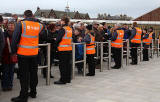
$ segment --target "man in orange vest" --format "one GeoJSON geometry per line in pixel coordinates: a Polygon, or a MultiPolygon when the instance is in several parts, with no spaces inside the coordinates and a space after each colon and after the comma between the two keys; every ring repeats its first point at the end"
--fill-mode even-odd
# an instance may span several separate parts
{"type": "Polygon", "coordinates": [[[141,28],[138,28],[137,23],[138,22],[134,22],[132,26],[133,26],[133,28],[131,32],[131,35],[129,39],[131,43],[130,42],[131,50],[131,54],[132,60],[131,64],[133,65],[137,65],[138,63],[137,49],[140,45],[141,44],[141,40],[142,32],[141,28]]]}
{"type": "Polygon", "coordinates": [[[143,50],[143,61],[149,61],[148,50],[149,47],[151,42],[149,35],[147,32],[147,29],[143,29],[143,37],[142,35],[143,47],[144,47],[143,50]]]}
{"type": "Polygon", "coordinates": [[[64,16],[61,20],[61,23],[62,27],[59,31],[58,35],[56,39],[56,43],[58,47],[59,54],[59,58],[60,62],[59,65],[60,75],[60,79],[59,81],[55,81],[54,84],[62,84],[71,83],[71,68],[72,68],[71,64],[72,48],[72,28],[68,25],[69,23],[69,18],[65,17],[64,16]]]}
{"type": "Polygon", "coordinates": [[[85,74],[88,76],[95,76],[95,58],[94,60],[95,52],[96,52],[95,49],[95,39],[94,34],[90,31],[92,31],[92,25],[88,25],[86,28],[86,33],[84,38],[84,42],[86,42],[86,47],[87,61],[89,68],[89,73],[85,74]]]}
{"type": "Polygon", "coordinates": [[[113,41],[111,42],[113,57],[115,62],[115,66],[111,68],[116,69],[120,69],[121,67],[121,53],[123,45],[124,29],[123,31],[120,27],[122,26],[119,24],[115,24],[114,30],[115,29],[112,36],[111,40],[113,41]]]}
{"type": "Polygon", "coordinates": [[[28,96],[33,97],[31,98],[36,98],[36,94],[37,94],[36,88],[38,83],[38,75],[37,77],[38,65],[37,58],[38,52],[38,48],[39,40],[43,40],[46,38],[43,32],[44,32],[43,26],[38,20],[33,17],[33,15],[32,11],[28,10],[27,9],[24,13],[24,17],[25,19],[18,23],[13,34],[13,37],[11,45],[12,53],[13,54],[17,53],[18,57],[18,62],[20,77],[20,82],[21,88],[20,95],[17,97],[11,99],[11,101],[16,102],[27,102],[28,100],[28,96]],[[28,94],[29,87],[30,85],[30,91],[28,94]]]}

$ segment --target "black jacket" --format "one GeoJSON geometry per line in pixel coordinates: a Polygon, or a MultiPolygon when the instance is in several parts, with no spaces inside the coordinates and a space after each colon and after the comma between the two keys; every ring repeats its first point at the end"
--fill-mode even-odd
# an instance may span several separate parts
{"type": "MultiPolygon", "coordinates": [[[[16,26],[15,28],[15,32],[14,30],[11,46],[12,54],[15,54],[17,51],[17,47],[20,41],[22,32],[22,25],[20,21],[16,26]]],[[[39,39],[40,41],[38,42],[42,42],[42,40],[46,40],[47,39],[47,35],[45,35],[44,31],[45,33],[45,29],[44,28],[46,27],[43,27],[43,28],[39,35],[39,39]]],[[[40,21],[34,18],[27,18],[21,21],[31,21],[38,22],[40,21]]],[[[28,57],[34,57],[32,56],[27,56],[28,57]]],[[[27,57],[25,56],[23,56],[23,57],[27,57]]],[[[19,56],[21,56],[20,54],[19,56]]]]}

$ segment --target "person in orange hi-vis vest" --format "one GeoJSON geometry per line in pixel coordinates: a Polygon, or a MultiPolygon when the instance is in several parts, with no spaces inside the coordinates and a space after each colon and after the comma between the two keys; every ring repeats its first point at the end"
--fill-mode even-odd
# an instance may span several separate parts
{"type": "Polygon", "coordinates": [[[65,17],[64,16],[61,20],[61,24],[62,28],[59,31],[58,35],[56,39],[56,43],[58,48],[59,54],[59,59],[60,61],[59,66],[60,74],[60,78],[59,80],[54,82],[54,84],[59,84],[57,85],[62,84],[71,83],[71,72],[72,66],[71,62],[72,50],[72,32],[73,32],[71,27],[69,25],[69,20],[70,22],[69,18],[65,17]]]}
{"type": "Polygon", "coordinates": [[[89,73],[86,74],[86,76],[95,76],[95,58],[94,60],[95,52],[96,52],[95,49],[95,38],[93,33],[92,32],[92,27],[93,29],[92,25],[87,25],[86,27],[86,31],[84,39],[84,42],[86,42],[86,47],[87,61],[89,68],[89,73]]]}
{"type": "Polygon", "coordinates": [[[149,61],[149,55],[148,57],[149,54],[148,53],[149,47],[151,43],[150,39],[150,35],[147,33],[147,29],[143,29],[143,34],[142,38],[144,50],[143,48],[143,61],[149,61]]]}
{"type": "Polygon", "coordinates": [[[112,35],[112,39],[111,37],[112,42],[111,42],[113,57],[115,62],[115,66],[111,67],[114,69],[120,69],[121,67],[121,53],[123,45],[124,31],[124,29],[123,31],[120,24],[115,24],[114,30],[115,29],[112,35]]]}
{"type": "Polygon", "coordinates": [[[131,64],[133,65],[137,65],[138,64],[138,60],[137,51],[138,53],[137,49],[141,44],[141,40],[142,32],[141,27],[140,29],[137,25],[137,22],[134,22],[132,26],[131,36],[129,38],[131,50],[131,54],[132,60],[131,64]]]}
{"type": "Polygon", "coordinates": [[[37,91],[36,89],[38,82],[38,78],[37,74],[38,70],[38,62],[37,58],[38,54],[38,47],[39,41],[47,39],[46,38],[44,31],[43,26],[37,19],[33,17],[33,14],[31,10],[26,10],[24,13],[24,19],[16,25],[15,32],[14,30],[11,46],[12,55],[17,53],[18,57],[18,64],[20,76],[20,82],[21,88],[20,95],[11,99],[12,102],[27,102],[28,100],[28,96],[33,97],[31,98],[36,98],[37,91]],[[29,89],[31,91],[28,93],[29,89]]]}

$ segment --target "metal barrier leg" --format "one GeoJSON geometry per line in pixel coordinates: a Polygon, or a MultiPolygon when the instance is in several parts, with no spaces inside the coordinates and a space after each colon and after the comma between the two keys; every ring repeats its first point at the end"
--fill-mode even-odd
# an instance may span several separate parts
{"type": "Polygon", "coordinates": [[[129,63],[129,54],[130,56],[129,51],[129,39],[127,42],[127,56],[126,60],[127,59],[126,64],[128,67],[129,63]]]}
{"type": "Polygon", "coordinates": [[[73,42],[72,49],[72,79],[76,78],[75,77],[75,44],[73,42]]]}
{"type": "Polygon", "coordinates": [[[52,44],[48,43],[47,52],[47,65],[48,63],[47,73],[46,84],[49,85],[50,85],[50,70],[51,72],[50,68],[51,70],[50,66],[51,68],[50,63],[51,63],[50,60],[50,55],[51,45],[52,44]]]}
{"type": "Polygon", "coordinates": [[[158,38],[157,50],[157,57],[159,57],[159,40],[158,38]]]}
{"type": "Polygon", "coordinates": [[[123,68],[123,46],[121,49],[121,68],[123,68]]]}
{"type": "Polygon", "coordinates": [[[100,64],[101,62],[100,67],[100,72],[103,72],[103,58],[104,60],[103,55],[103,42],[99,44],[101,45],[100,49],[101,47],[100,52],[101,50],[100,55],[101,55],[100,58],[100,64]]]}
{"type": "Polygon", "coordinates": [[[83,71],[83,75],[85,78],[86,74],[86,44],[84,44],[84,58],[83,56],[84,60],[84,65],[83,68],[84,66],[83,71]]]}
{"type": "Polygon", "coordinates": [[[108,44],[109,48],[108,55],[108,70],[112,69],[111,68],[111,41],[109,39],[108,44]]]}
{"type": "Polygon", "coordinates": [[[140,52],[140,62],[142,62],[142,56],[143,54],[142,55],[143,51],[143,47],[142,49],[143,46],[141,41],[140,52]]]}

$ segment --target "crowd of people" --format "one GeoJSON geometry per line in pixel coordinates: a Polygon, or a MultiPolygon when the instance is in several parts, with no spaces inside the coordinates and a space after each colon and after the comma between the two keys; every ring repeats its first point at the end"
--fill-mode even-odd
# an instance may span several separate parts
{"type": "MultiPolygon", "coordinates": [[[[135,21],[130,28],[127,24],[120,25],[122,24],[116,24],[113,26],[108,26],[106,22],[100,23],[96,22],[90,23],[84,23],[79,21],[77,22],[70,22],[70,19],[64,16],[60,21],[56,22],[43,22],[33,16],[32,11],[26,10],[24,13],[24,19],[19,21],[16,15],[9,19],[3,19],[1,15],[0,17],[0,61],[1,65],[0,70],[1,86],[3,91],[11,91],[13,87],[14,72],[17,72],[17,76],[20,80],[21,90],[19,96],[11,99],[11,101],[16,102],[27,102],[28,97],[36,98],[37,92],[36,88],[38,83],[38,77],[37,73],[38,69],[38,64],[42,64],[42,53],[46,59],[47,53],[44,47],[38,48],[38,44],[51,43],[51,64],[59,65],[60,75],[60,79],[53,84],[63,85],[71,82],[72,58],[72,43],[86,43],[86,53],[88,66],[88,72],[85,76],[95,76],[95,69],[98,68],[97,65],[100,64],[100,60],[95,60],[96,48],[95,42],[106,42],[111,39],[112,52],[112,56],[116,65],[111,68],[116,69],[121,69],[121,49],[124,45],[123,44],[123,40],[126,40],[130,42],[131,52],[132,65],[138,65],[137,53],[137,49],[143,41],[143,61],[149,61],[148,50],[149,46],[151,46],[153,38],[155,40],[155,35],[153,27],[151,27],[148,29],[141,29],[135,21]],[[15,69],[16,63],[18,63],[18,70],[15,69]],[[55,59],[60,60],[57,63],[55,59]]],[[[77,61],[83,60],[84,48],[84,44],[76,45],[76,57],[75,55],[77,61]]],[[[76,63],[78,74],[83,74],[83,63],[76,63]]],[[[108,46],[107,43],[104,47],[104,52],[108,52],[108,46]]],[[[43,75],[46,79],[46,69],[43,69],[43,75]]],[[[55,77],[50,73],[51,78],[55,77]]],[[[46,61],[43,62],[46,63],[46,61]]]]}

